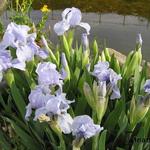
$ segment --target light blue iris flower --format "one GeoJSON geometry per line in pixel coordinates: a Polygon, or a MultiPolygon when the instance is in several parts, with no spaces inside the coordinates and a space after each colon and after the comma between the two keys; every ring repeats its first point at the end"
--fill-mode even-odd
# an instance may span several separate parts
{"type": "Polygon", "coordinates": [[[12,47],[16,49],[16,53],[17,59],[18,60],[21,62],[29,61],[33,59],[34,55],[37,55],[43,58],[48,58],[44,55],[43,57],[43,53],[45,52],[42,53],[43,50],[36,44],[35,40],[37,36],[37,34],[35,33],[30,33],[32,34],[27,33],[31,30],[31,28],[25,25],[18,25],[12,22],[7,27],[6,32],[5,32],[1,43],[0,44],[0,49],[3,50],[7,49],[8,46],[12,47]]]}
{"type": "Polygon", "coordinates": [[[71,116],[67,112],[67,111],[70,107],[69,104],[73,102],[66,100],[66,94],[62,93],[59,95],[51,95],[50,92],[49,87],[42,86],[38,86],[33,90],[32,90],[29,96],[29,103],[26,108],[26,112],[25,119],[28,120],[32,113],[32,109],[36,110],[35,111],[35,115],[34,120],[36,121],[40,116],[45,115],[49,117],[51,121],[55,116],[57,120],[56,120],[59,126],[63,133],[68,134],[71,132],[71,127],[73,120],[71,116]]]}
{"type": "Polygon", "coordinates": [[[65,96],[67,96],[63,93],[59,94],[61,95],[51,95],[51,96],[48,100],[44,106],[37,109],[36,109],[35,113],[35,117],[34,120],[37,120],[42,114],[46,114],[51,117],[55,115],[59,116],[59,115],[67,113],[67,110],[71,107],[68,105],[72,102],[67,100],[66,100],[65,96]]]}
{"type": "Polygon", "coordinates": [[[32,90],[28,98],[29,98],[29,103],[26,108],[26,112],[25,119],[29,120],[28,119],[32,113],[32,109],[38,109],[45,106],[47,102],[51,96],[50,94],[50,90],[48,86],[37,86],[36,88],[32,90]]]}
{"type": "Polygon", "coordinates": [[[27,42],[28,32],[30,29],[31,28],[25,25],[18,25],[12,22],[13,23],[10,23],[7,27],[6,32],[4,34],[3,39],[0,45],[1,48],[5,49],[9,46],[14,47],[14,48],[18,47],[19,44],[25,43],[27,42]]]}
{"type": "Polygon", "coordinates": [[[92,75],[94,75],[98,80],[99,85],[101,88],[100,87],[101,92],[100,90],[101,95],[106,96],[107,92],[109,95],[111,92],[111,97],[109,98],[114,99],[119,98],[121,97],[120,92],[120,91],[117,85],[118,81],[122,79],[120,73],[119,75],[113,70],[109,68],[109,63],[107,62],[100,62],[94,66],[94,72],[93,70],[92,75]],[[102,93],[105,91],[105,92],[103,95],[102,93]]]}
{"type": "Polygon", "coordinates": [[[74,118],[72,125],[72,132],[73,136],[75,136],[78,140],[78,138],[80,139],[82,138],[87,139],[97,134],[102,130],[103,130],[103,127],[100,127],[100,125],[96,125],[94,124],[92,119],[87,115],[82,115],[84,116],[78,116],[74,118]]]}
{"type": "Polygon", "coordinates": [[[44,63],[39,63],[37,67],[36,72],[38,75],[38,83],[41,85],[57,85],[61,87],[62,83],[63,83],[61,75],[56,69],[56,65],[52,63],[48,62],[42,62],[44,63]]]}
{"type": "Polygon", "coordinates": [[[77,8],[74,7],[70,8],[66,8],[62,13],[62,21],[59,22],[54,25],[54,30],[56,33],[56,34],[60,36],[61,35],[62,35],[70,28],[74,27],[79,26],[85,29],[88,35],[89,33],[91,28],[89,24],[87,23],[81,22],[82,16],[81,11],[77,8]]]}

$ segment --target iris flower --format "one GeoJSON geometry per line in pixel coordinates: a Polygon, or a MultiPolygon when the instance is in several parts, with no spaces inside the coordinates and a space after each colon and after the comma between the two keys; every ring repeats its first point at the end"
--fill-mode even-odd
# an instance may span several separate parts
{"type": "Polygon", "coordinates": [[[42,114],[46,114],[51,117],[55,115],[57,116],[63,114],[67,113],[67,110],[71,107],[68,105],[72,102],[67,100],[66,100],[65,96],[67,96],[63,93],[59,94],[61,95],[51,95],[51,96],[48,100],[44,106],[37,109],[36,109],[35,113],[35,117],[34,120],[37,120],[42,114]]]}
{"type": "Polygon", "coordinates": [[[36,72],[38,75],[38,83],[41,85],[57,85],[61,87],[62,83],[63,83],[62,80],[61,74],[56,70],[56,65],[52,63],[48,62],[42,62],[44,63],[39,63],[37,67],[36,72]]]}
{"type": "Polygon", "coordinates": [[[73,7],[71,8],[66,8],[62,13],[62,21],[60,21],[54,25],[54,31],[55,31],[58,36],[59,34],[59,36],[64,34],[68,29],[69,31],[69,28],[73,28],[77,26],[83,27],[86,31],[88,35],[90,31],[90,25],[87,23],[81,22],[82,18],[82,16],[81,11],[77,8],[73,7]]]}
{"type": "Polygon", "coordinates": [[[83,139],[87,139],[97,134],[102,130],[103,130],[103,127],[100,127],[100,125],[96,125],[94,124],[92,119],[87,115],[82,115],[84,116],[78,116],[74,118],[72,125],[72,132],[73,136],[74,136],[78,139],[85,138],[83,139]]]}
{"type": "Polygon", "coordinates": [[[29,27],[25,25],[18,25],[12,22],[13,23],[10,23],[7,27],[6,32],[4,34],[3,39],[0,45],[1,47],[1,48],[5,49],[9,46],[16,48],[20,44],[26,43],[28,35],[29,30],[30,32],[30,27],[29,27]]]}
{"type": "Polygon", "coordinates": [[[40,118],[41,116],[45,115],[51,119],[48,120],[52,120],[55,118],[56,123],[57,123],[62,131],[63,132],[66,134],[70,133],[71,131],[71,127],[73,120],[71,116],[67,113],[67,111],[69,108],[70,107],[69,104],[73,102],[66,100],[66,94],[62,93],[59,95],[51,95],[50,92],[49,88],[44,86],[38,86],[33,90],[32,90],[29,96],[29,103],[27,107],[26,108],[26,112],[25,119],[27,119],[31,116],[33,108],[35,111],[35,115],[34,120],[36,120],[40,118]]]}
{"type": "Polygon", "coordinates": [[[5,32],[1,43],[0,44],[0,49],[3,50],[10,46],[11,47],[16,49],[16,53],[17,59],[21,62],[29,61],[33,59],[34,55],[42,56],[41,55],[41,53],[42,49],[36,44],[35,40],[37,36],[37,34],[35,33],[30,33],[32,34],[27,33],[31,30],[31,28],[25,25],[18,25],[12,22],[7,27],[6,32],[5,32]]]}
{"type": "Polygon", "coordinates": [[[96,77],[98,80],[99,86],[101,87],[100,90],[101,95],[103,96],[105,95],[106,97],[106,93],[109,94],[111,94],[111,97],[109,98],[113,99],[120,98],[120,93],[119,89],[117,85],[118,81],[122,79],[120,73],[119,75],[113,70],[109,68],[109,63],[107,62],[100,62],[94,66],[94,72],[93,70],[92,75],[96,77]]]}
{"type": "Polygon", "coordinates": [[[30,116],[32,112],[32,109],[38,109],[45,106],[47,102],[51,96],[50,94],[50,90],[48,86],[37,86],[36,88],[32,90],[28,98],[29,98],[29,103],[26,108],[26,113],[25,117],[28,121],[28,119],[30,116]]]}

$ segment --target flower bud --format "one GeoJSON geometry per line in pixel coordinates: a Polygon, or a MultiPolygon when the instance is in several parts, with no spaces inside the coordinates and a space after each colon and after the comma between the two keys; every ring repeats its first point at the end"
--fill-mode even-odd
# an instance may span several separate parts
{"type": "Polygon", "coordinates": [[[82,68],[84,68],[88,63],[89,65],[89,51],[84,51],[82,57],[82,68]]]}
{"type": "Polygon", "coordinates": [[[85,82],[83,88],[84,94],[88,103],[93,110],[94,110],[96,106],[94,98],[93,92],[88,83],[85,82]]]}
{"type": "Polygon", "coordinates": [[[138,123],[144,118],[148,111],[150,106],[150,95],[146,95],[148,96],[143,97],[145,96],[141,96],[139,97],[137,102],[136,103],[134,96],[132,99],[130,107],[130,123],[131,129],[134,129],[137,123],[138,123]]]}
{"type": "Polygon", "coordinates": [[[106,96],[107,91],[106,90],[106,81],[102,82],[98,82],[99,88],[99,95],[101,98],[105,98],[106,96]]]}
{"type": "Polygon", "coordinates": [[[141,98],[140,104],[143,105],[145,106],[143,107],[150,107],[150,94],[147,95],[141,98]]]}
{"type": "Polygon", "coordinates": [[[62,75],[64,79],[70,79],[70,71],[67,60],[65,54],[66,53],[62,53],[61,57],[62,71],[63,75],[62,75]]]}
{"type": "Polygon", "coordinates": [[[139,33],[137,36],[136,40],[136,44],[140,46],[141,47],[143,42],[141,34],[139,33]]]}
{"type": "Polygon", "coordinates": [[[81,40],[83,47],[84,52],[85,50],[89,49],[89,42],[88,38],[87,33],[83,33],[82,36],[81,40]]]}

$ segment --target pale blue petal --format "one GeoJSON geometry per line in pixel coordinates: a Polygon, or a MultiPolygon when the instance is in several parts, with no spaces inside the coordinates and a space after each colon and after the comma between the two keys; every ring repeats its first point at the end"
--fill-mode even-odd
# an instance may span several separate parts
{"type": "Polygon", "coordinates": [[[60,36],[64,34],[70,27],[70,26],[67,21],[63,20],[59,22],[54,25],[54,30],[58,36],[60,36]]]}
{"type": "Polygon", "coordinates": [[[2,42],[0,44],[0,49],[3,50],[7,48],[9,46],[16,47],[14,45],[15,37],[12,33],[8,32],[5,32],[3,38],[2,42]]]}
{"type": "Polygon", "coordinates": [[[146,93],[150,93],[150,79],[146,80],[146,81],[144,85],[144,90],[146,93]]]}
{"type": "Polygon", "coordinates": [[[34,50],[30,47],[27,45],[23,45],[25,46],[21,46],[17,48],[16,53],[18,60],[22,62],[29,61],[31,61],[33,59],[34,55],[34,50]]]}
{"type": "Polygon", "coordinates": [[[37,67],[36,72],[38,75],[38,82],[39,84],[50,85],[58,85],[62,84],[61,75],[56,69],[56,65],[49,62],[45,62],[43,63],[39,63],[37,67]]]}
{"type": "Polygon", "coordinates": [[[66,19],[68,23],[69,23],[71,27],[75,27],[77,24],[78,26],[81,21],[82,17],[81,11],[77,8],[73,7],[72,6],[71,10],[67,15],[66,19]]]}
{"type": "Polygon", "coordinates": [[[71,133],[71,128],[73,121],[72,116],[71,118],[70,114],[66,113],[58,116],[58,120],[57,121],[59,126],[64,134],[68,134],[71,133]]]}
{"type": "Polygon", "coordinates": [[[121,97],[119,87],[118,89],[117,85],[115,85],[112,90],[112,93],[110,99],[119,99],[121,97]]]}
{"type": "Polygon", "coordinates": [[[36,70],[36,73],[39,75],[44,72],[50,69],[54,69],[55,70],[56,69],[56,65],[52,63],[48,62],[42,62],[44,63],[39,63],[36,70]]]}
{"type": "Polygon", "coordinates": [[[91,137],[97,134],[102,130],[104,129],[99,126],[101,125],[96,125],[94,124],[92,119],[88,116],[86,115],[82,115],[84,116],[78,116],[74,118],[72,125],[72,133],[75,137],[76,135],[76,138],[84,138],[86,139],[91,137]]]}
{"type": "Polygon", "coordinates": [[[12,67],[20,70],[25,71],[26,67],[26,66],[25,62],[21,62],[17,59],[13,59],[15,60],[12,60],[12,67]]]}
{"type": "Polygon", "coordinates": [[[33,120],[36,121],[41,115],[45,115],[47,113],[47,109],[46,111],[45,107],[41,107],[43,108],[36,109],[35,114],[35,116],[33,120]]]}
{"type": "Polygon", "coordinates": [[[3,70],[4,71],[11,67],[12,63],[11,65],[11,58],[12,60],[11,56],[10,51],[5,50],[1,50],[0,53],[0,70],[3,70]]]}
{"type": "Polygon", "coordinates": [[[47,86],[37,86],[36,88],[32,90],[29,96],[29,101],[32,107],[32,108],[36,109],[46,106],[47,101],[51,98],[50,91],[47,86]]]}
{"type": "Polygon", "coordinates": [[[49,56],[49,55],[48,51],[41,49],[39,49],[36,55],[43,59],[47,59],[49,56]]]}
{"type": "Polygon", "coordinates": [[[51,100],[50,98],[46,105],[47,112],[54,114],[60,115],[62,113],[66,113],[70,106],[69,107],[69,102],[71,101],[67,101],[65,96],[67,95],[62,93],[60,94],[62,95],[57,95],[53,97],[51,97],[51,100]]]}
{"type": "Polygon", "coordinates": [[[31,28],[25,25],[18,25],[14,23],[10,23],[7,28],[6,32],[4,33],[8,34],[6,33],[13,34],[13,38],[14,37],[11,45],[9,46],[17,46],[18,44],[16,43],[21,43],[19,42],[24,43],[26,42],[26,37],[27,39],[28,32],[30,29],[31,28]]]}
{"type": "Polygon", "coordinates": [[[60,103],[61,105],[61,100],[56,97],[51,98],[48,102],[47,101],[46,108],[47,112],[52,114],[54,115],[58,114],[56,115],[59,115],[61,114],[60,103]]]}
{"type": "Polygon", "coordinates": [[[92,74],[98,78],[99,75],[103,72],[105,74],[108,74],[109,63],[107,62],[99,62],[95,65],[94,66],[94,70],[92,74]],[[106,72],[107,73],[105,73],[105,72],[106,72]]]}
{"type": "Polygon", "coordinates": [[[68,74],[67,73],[65,69],[63,67],[61,70],[61,76],[63,80],[67,77],[68,74]]]}
{"type": "Polygon", "coordinates": [[[27,42],[34,42],[36,40],[37,34],[38,33],[31,33],[33,34],[28,34],[27,38],[27,42]]]}
{"type": "Polygon", "coordinates": [[[66,19],[69,12],[71,12],[72,9],[70,8],[66,8],[62,13],[62,19],[65,20],[66,19]]]}
{"type": "Polygon", "coordinates": [[[110,73],[110,81],[112,85],[112,86],[117,84],[118,80],[121,80],[122,78],[120,74],[119,75],[111,69],[109,69],[110,73]]]}

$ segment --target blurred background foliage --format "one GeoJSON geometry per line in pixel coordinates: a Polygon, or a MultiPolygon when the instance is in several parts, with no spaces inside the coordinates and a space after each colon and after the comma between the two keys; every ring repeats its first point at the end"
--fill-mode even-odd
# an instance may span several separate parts
{"type": "MultiPolygon", "coordinates": [[[[83,0],[32,0],[35,2],[32,4],[32,8],[35,9],[40,9],[44,4],[48,5],[49,8],[53,10],[62,9],[66,8],[67,7],[71,7],[73,6],[81,9],[83,13],[84,12],[95,12],[108,13],[112,12],[123,15],[131,15],[144,17],[148,19],[150,19],[150,0],[90,0],[92,1],[87,0],[81,1],[83,0]]],[[[0,12],[6,3],[6,1],[11,2],[12,2],[15,8],[15,1],[13,0],[0,0],[0,12]]],[[[25,0],[20,0],[20,4],[21,3],[25,0]]]]}
{"type": "Polygon", "coordinates": [[[95,12],[108,13],[113,12],[124,15],[134,15],[141,16],[146,18],[150,18],[150,0],[89,0],[68,0],[34,0],[33,7],[35,9],[40,9],[43,4],[47,4],[48,5],[50,9],[64,9],[64,8],[73,6],[81,9],[83,13],[84,12],[95,12]]]}

